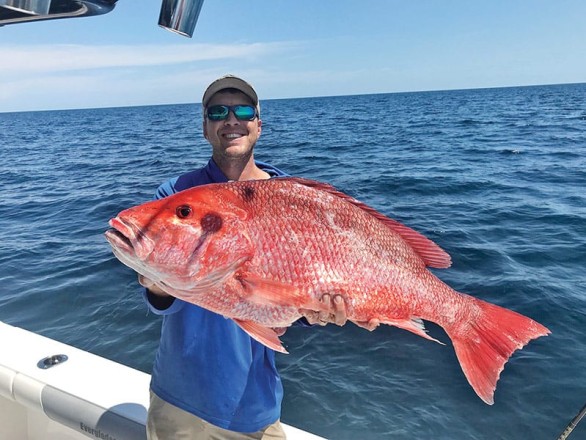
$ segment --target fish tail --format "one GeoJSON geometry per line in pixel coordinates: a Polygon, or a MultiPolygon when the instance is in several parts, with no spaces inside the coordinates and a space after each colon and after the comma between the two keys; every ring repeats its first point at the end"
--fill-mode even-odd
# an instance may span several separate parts
{"type": "Polygon", "coordinates": [[[482,400],[491,406],[494,402],[494,394],[498,380],[506,362],[515,351],[522,348],[531,340],[551,333],[547,328],[533,320],[520,314],[502,307],[470,297],[473,301],[474,316],[468,321],[466,326],[459,325],[452,328],[445,328],[452,341],[462,369],[471,386],[482,400]]]}

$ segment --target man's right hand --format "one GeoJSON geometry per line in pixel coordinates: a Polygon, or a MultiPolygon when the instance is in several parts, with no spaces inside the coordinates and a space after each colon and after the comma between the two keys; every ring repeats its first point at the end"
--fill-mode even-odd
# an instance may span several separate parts
{"type": "Polygon", "coordinates": [[[155,295],[160,296],[170,296],[170,295],[161,289],[155,282],[141,274],[138,274],[138,282],[144,287],[149,290],[149,292],[155,295]]]}
{"type": "Polygon", "coordinates": [[[141,285],[147,289],[147,298],[150,304],[154,307],[159,310],[164,310],[168,308],[172,305],[176,298],[164,291],[154,282],[150,279],[140,274],[138,276],[138,281],[141,285]]]}

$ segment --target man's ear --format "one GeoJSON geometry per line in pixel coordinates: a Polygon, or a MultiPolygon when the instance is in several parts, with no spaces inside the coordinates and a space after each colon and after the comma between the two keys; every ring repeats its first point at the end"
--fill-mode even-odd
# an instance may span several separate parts
{"type": "Polygon", "coordinates": [[[202,122],[202,126],[204,138],[207,139],[208,139],[207,130],[207,120],[204,118],[202,122]]]}

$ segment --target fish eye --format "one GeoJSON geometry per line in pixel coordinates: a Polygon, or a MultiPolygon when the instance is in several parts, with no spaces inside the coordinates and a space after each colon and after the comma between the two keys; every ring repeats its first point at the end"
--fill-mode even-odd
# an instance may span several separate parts
{"type": "Polygon", "coordinates": [[[176,214],[180,219],[184,219],[189,218],[192,214],[192,208],[188,205],[182,205],[176,208],[176,214]]]}

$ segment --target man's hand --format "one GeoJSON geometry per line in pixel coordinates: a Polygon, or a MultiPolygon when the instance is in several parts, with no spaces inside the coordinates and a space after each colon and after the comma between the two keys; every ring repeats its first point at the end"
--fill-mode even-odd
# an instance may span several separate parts
{"type": "Polygon", "coordinates": [[[329,310],[318,312],[312,310],[300,309],[299,311],[307,320],[311,324],[316,324],[324,326],[331,322],[339,326],[343,326],[347,322],[346,307],[343,297],[339,294],[329,295],[331,294],[324,294],[319,301],[329,306],[329,310]]]}
{"type": "Polygon", "coordinates": [[[163,291],[155,282],[141,274],[138,274],[138,282],[144,287],[149,290],[149,292],[155,295],[160,296],[170,296],[170,295],[163,291]]]}
{"type": "Polygon", "coordinates": [[[360,322],[353,322],[358,326],[364,328],[370,331],[372,331],[377,328],[380,324],[380,320],[376,318],[373,318],[368,321],[360,322]]]}
{"type": "Polygon", "coordinates": [[[276,334],[279,337],[283,335],[284,335],[288,328],[289,327],[274,327],[273,330],[276,334]]]}
{"type": "Polygon", "coordinates": [[[147,289],[147,297],[150,304],[154,307],[159,310],[164,310],[168,308],[172,305],[176,298],[167,293],[163,290],[154,282],[150,279],[144,276],[139,274],[138,277],[138,281],[141,285],[147,289]]]}

